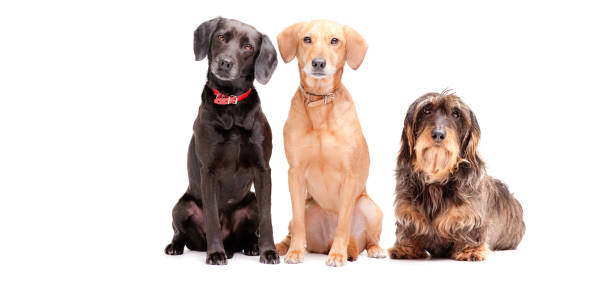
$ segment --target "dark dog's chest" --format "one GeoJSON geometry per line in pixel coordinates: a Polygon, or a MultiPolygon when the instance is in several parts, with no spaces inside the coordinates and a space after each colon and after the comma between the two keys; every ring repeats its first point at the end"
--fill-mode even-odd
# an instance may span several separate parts
{"type": "Polygon", "coordinates": [[[225,131],[223,131],[220,136],[224,139],[219,143],[213,144],[213,149],[215,154],[213,163],[208,164],[216,169],[215,170],[221,173],[226,172],[235,172],[239,170],[247,170],[253,167],[257,162],[256,152],[258,147],[253,141],[251,133],[238,128],[225,131]]]}
{"type": "Polygon", "coordinates": [[[199,139],[207,141],[201,141],[195,145],[202,145],[198,150],[198,158],[201,166],[208,167],[208,170],[213,172],[214,178],[212,181],[218,182],[220,186],[219,203],[219,208],[224,209],[239,202],[249,190],[253,182],[253,169],[256,163],[257,147],[252,141],[251,135],[241,129],[230,129],[221,131],[221,133],[208,135],[199,139]]]}

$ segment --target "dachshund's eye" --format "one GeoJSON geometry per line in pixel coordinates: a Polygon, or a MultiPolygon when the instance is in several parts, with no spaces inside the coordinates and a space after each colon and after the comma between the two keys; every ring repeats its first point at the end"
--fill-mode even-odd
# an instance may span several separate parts
{"type": "Polygon", "coordinates": [[[253,50],[253,46],[250,44],[246,44],[242,46],[244,47],[243,48],[250,51],[253,50]]]}
{"type": "Polygon", "coordinates": [[[223,35],[219,35],[217,36],[218,40],[223,41],[225,40],[225,37],[223,35]]]}
{"type": "Polygon", "coordinates": [[[452,116],[455,118],[459,118],[460,116],[460,114],[458,110],[453,110],[452,112],[452,116]]]}
{"type": "Polygon", "coordinates": [[[338,38],[332,38],[330,42],[332,46],[333,45],[337,45],[339,41],[338,38]]]}
{"type": "Polygon", "coordinates": [[[308,44],[312,42],[311,38],[307,36],[305,37],[304,37],[303,41],[304,43],[308,43],[308,44]]]}
{"type": "Polygon", "coordinates": [[[429,104],[425,106],[423,110],[423,112],[426,116],[427,115],[431,113],[431,104],[429,104]]]}

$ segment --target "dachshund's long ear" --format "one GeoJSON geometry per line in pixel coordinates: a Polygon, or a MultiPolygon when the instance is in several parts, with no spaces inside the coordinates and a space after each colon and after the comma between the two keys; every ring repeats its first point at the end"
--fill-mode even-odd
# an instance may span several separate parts
{"type": "Polygon", "coordinates": [[[363,61],[368,48],[368,46],[364,38],[358,33],[350,27],[345,25],[343,28],[346,39],[346,60],[349,66],[354,70],[359,68],[363,61]]]}
{"type": "Polygon", "coordinates": [[[276,51],[273,45],[267,35],[261,34],[261,41],[259,53],[256,59],[255,64],[255,77],[259,83],[264,84],[268,82],[276,68],[278,62],[277,57],[276,51]]]}
{"type": "Polygon", "coordinates": [[[406,114],[404,122],[404,127],[402,132],[401,141],[401,146],[400,151],[398,156],[397,165],[403,167],[407,166],[410,163],[413,152],[415,139],[414,131],[415,127],[414,127],[416,119],[415,118],[417,112],[416,109],[418,103],[415,101],[409,108],[406,114]]]}
{"type": "Polygon", "coordinates": [[[194,32],[194,52],[196,61],[203,60],[207,56],[210,45],[211,37],[213,32],[215,31],[218,24],[223,18],[219,17],[207,21],[199,25],[197,29],[194,32]]]}
{"type": "Polygon", "coordinates": [[[297,34],[299,30],[302,26],[304,22],[300,22],[292,25],[286,28],[280,33],[277,36],[278,49],[284,62],[287,63],[291,61],[295,56],[297,52],[297,47],[298,43],[297,34]]]}
{"type": "Polygon", "coordinates": [[[469,113],[470,121],[469,129],[466,133],[462,142],[462,157],[470,163],[473,168],[478,169],[482,165],[482,161],[478,154],[477,148],[480,137],[480,129],[475,115],[470,109],[469,113]]]}

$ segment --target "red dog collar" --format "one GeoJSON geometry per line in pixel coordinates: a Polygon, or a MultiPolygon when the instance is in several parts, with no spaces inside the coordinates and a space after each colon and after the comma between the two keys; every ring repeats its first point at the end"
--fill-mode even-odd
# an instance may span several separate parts
{"type": "Polygon", "coordinates": [[[213,88],[211,88],[213,92],[216,97],[214,100],[214,103],[220,105],[236,104],[241,101],[247,98],[251,92],[252,88],[250,88],[244,93],[240,95],[236,96],[228,95],[224,94],[217,90],[213,88]]]}

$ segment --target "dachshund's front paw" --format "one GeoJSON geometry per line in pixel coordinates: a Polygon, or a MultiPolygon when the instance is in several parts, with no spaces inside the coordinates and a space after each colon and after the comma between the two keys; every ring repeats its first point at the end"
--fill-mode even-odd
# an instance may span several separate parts
{"type": "Polygon", "coordinates": [[[427,253],[424,249],[412,246],[405,246],[396,245],[388,250],[391,259],[424,259],[428,257],[427,253]]]}
{"type": "Polygon", "coordinates": [[[475,247],[467,247],[457,252],[453,253],[452,258],[459,261],[484,261],[491,252],[485,244],[475,247]]]}

